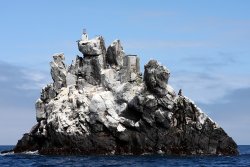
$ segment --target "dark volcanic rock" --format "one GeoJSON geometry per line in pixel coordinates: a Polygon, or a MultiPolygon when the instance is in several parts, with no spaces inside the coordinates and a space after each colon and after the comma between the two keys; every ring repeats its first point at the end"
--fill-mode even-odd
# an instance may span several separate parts
{"type": "Polygon", "coordinates": [[[140,73],[139,57],[132,55],[125,55],[123,49],[119,40],[114,41],[108,48],[106,53],[104,41],[102,37],[96,37],[95,39],[78,41],[79,50],[83,53],[83,57],[77,56],[76,60],[68,67],[64,64],[64,54],[58,54],[53,56],[54,60],[51,64],[51,74],[54,82],[42,89],[41,96],[36,103],[36,112],[37,124],[19,141],[14,149],[15,153],[26,151],[31,151],[38,150],[40,154],[66,155],[73,154],[144,154],[144,153],[176,155],[213,155],[217,154],[228,155],[237,155],[238,153],[236,144],[219,125],[214,122],[189,99],[180,93],[177,95],[168,83],[170,73],[168,69],[160,64],[155,60],[151,60],[144,66],[144,79],[140,73]]]}

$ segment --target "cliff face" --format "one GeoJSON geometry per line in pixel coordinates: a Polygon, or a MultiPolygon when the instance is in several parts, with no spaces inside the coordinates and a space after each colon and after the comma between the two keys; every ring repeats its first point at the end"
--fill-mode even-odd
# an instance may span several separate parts
{"type": "Polygon", "coordinates": [[[226,134],[225,131],[214,122],[204,113],[187,97],[183,96],[181,92],[177,95],[173,89],[168,83],[170,73],[168,69],[154,60],[150,60],[144,67],[144,77],[140,72],[140,59],[135,55],[125,55],[123,49],[119,40],[114,41],[106,50],[105,46],[104,39],[100,36],[93,39],[78,41],[78,47],[83,56],[77,56],[70,66],[64,65],[64,54],[55,54],[51,63],[51,75],[54,82],[43,88],[41,92],[41,96],[36,103],[36,114],[37,124],[26,134],[18,142],[14,150],[16,153],[26,151],[38,150],[42,154],[141,154],[148,153],[171,154],[183,155],[184,154],[204,154],[208,155],[213,154],[234,155],[238,155],[237,146],[233,139],[226,134]]]}

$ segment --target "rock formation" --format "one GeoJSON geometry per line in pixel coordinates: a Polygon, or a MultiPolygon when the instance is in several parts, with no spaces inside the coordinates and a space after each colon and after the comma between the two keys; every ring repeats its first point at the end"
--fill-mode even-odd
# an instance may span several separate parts
{"type": "Polygon", "coordinates": [[[136,154],[155,153],[171,155],[188,155],[192,154],[207,155],[215,154],[230,155],[237,155],[238,153],[236,144],[230,136],[204,113],[189,99],[180,93],[177,95],[173,89],[168,83],[170,73],[168,69],[160,64],[155,60],[150,60],[144,67],[144,76],[140,72],[140,61],[138,56],[134,55],[126,55],[120,41],[116,40],[106,49],[103,37],[99,36],[93,39],[78,41],[78,47],[83,56],[77,56],[71,65],[67,66],[64,63],[64,54],[57,54],[53,56],[53,60],[50,64],[53,83],[49,84],[42,89],[40,98],[36,101],[36,114],[37,124],[19,140],[14,150],[15,153],[26,151],[38,150],[40,154],[63,154],[67,155],[72,154],[136,154]]]}

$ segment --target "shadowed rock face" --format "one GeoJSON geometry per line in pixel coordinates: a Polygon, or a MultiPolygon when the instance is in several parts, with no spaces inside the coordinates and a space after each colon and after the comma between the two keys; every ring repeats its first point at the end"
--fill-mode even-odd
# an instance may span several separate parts
{"type": "Polygon", "coordinates": [[[36,114],[37,124],[26,134],[18,142],[14,150],[16,153],[20,152],[37,150],[42,154],[63,154],[67,155],[72,154],[144,154],[144,153],[176,155],[189,155],[194,154],[203,155],[212,155],[216,154],[229,155],[237,155],[238,153],[236,144],[230,136],[204,113],[189,99],[181,94],[177,95],[173,89],[168,83],[170,73],[168,69],[160,64],[155,60],[150,60],[144,67],[144,78],[140,73],[139,58],[134,55],[126,56],[119,40],[114,41],[108,48],[106,53],[103,37],[98,37],[91,40],[77,42],[79,49],[83,54],[83,56],[77,56],[75,61],[68,67],[64,64],[64,55],[60,54],[54,55],[51,64],[51,75],[54,82],[43,88],[41,92],[41,96],[36,103],[36,114]]]}

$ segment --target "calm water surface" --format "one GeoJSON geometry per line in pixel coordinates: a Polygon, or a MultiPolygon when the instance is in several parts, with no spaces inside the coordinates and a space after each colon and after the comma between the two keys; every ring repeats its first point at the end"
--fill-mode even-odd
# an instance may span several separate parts
{"type": "MultiPolygon", "coordinates": [[[[250,167],[250,145],[239,145],[240,155],[238,156],[180,156],[163,156],[157,155],[135,156],[45,156],[39,155],[35,152],[29,152],[25,154],[0,154],[0,167],[13,166],[38,167],[37,166],[66,166],[101,167],[117,167],[115,166],[128,167],[134,166],[143,167],[149,167],[178,166],[190,166],[194,167],[196,166],[209,167],[218,166],[222,167],[231,166],[239,166],[241,167],[246,166],[250,167]]],[[[13,148],[13,146],[0,146],[0,151],[13,148]]]]}

